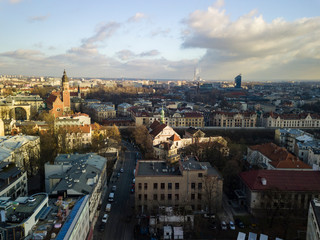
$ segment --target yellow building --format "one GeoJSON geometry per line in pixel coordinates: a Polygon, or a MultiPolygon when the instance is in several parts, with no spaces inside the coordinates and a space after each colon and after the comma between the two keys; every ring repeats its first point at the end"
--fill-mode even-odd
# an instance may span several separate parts
{"type": "Polygon", "coordinates": [[[194,211],[205,211],[211,213],[215,213],[221,208],[223,179],[217,170],[211,166],[209,162],[201,162],[197,161],[192,158],[189,158],[183,161],[179,161],[177,165],[168,165],[166,161],[156,160],[144,160],[138,161],[135,177],[135,204],[136,210],[140,213],[151,213],[156,214],[160,207],[167,207],[191,209],[194,211]]]}

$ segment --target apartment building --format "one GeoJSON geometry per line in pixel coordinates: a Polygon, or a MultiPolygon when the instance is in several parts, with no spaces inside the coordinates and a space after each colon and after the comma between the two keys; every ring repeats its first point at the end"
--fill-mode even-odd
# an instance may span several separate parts
{"type": "Polygon", "coordinates": [[[242,195],[245,199],[244,204],[250,213],[254,214],[258,214],[262,212],[269,211],[269,212],[275,209],[290,210],[298,210],[302,212],[307,210],[312,199],[320,197],[320,172],[318,171],[267,170],[252,170],[250,171],[242,172],[239,174],[241,186],[242,195]]]}
{"type": "Polygon", "coordinates": [[[207,162],[201,162],[197,161],[193,158],[187,158],[175,165],[168,165],[166,161],[158,160],[141,160],[137,163],[135,178],[135,204],[136,210],[140,213],[156,213],[160,207],[169,207],[190,209],[194,211],[204,211],[212,213],[221,208],[223,179],[218,171],[207,162]]]}
{"type": "Polygon", "coordinates": [[[307,229],[306,240],[319,240],[320,238],[320,202],[318,199],[314,199],[310,202],[308,214],[307,229]]]}
{"type": "Polygon", "coordinates": [[[252,165],[256,165],[262,168],[275,170],[279,169],[286,170],[312,170],[312,168],[307,164],[301,161],[300,159],[289,152],[284,148],[280,147],[273,143],[267,143],[263,144],[250,146],[247,149],[247,161],[252,165]]]}
{"type": "Polygon", "coordinates": [[[242,128],[256,127],[257,121],[257,114],[253,112],[215,112],[213,115],[213,126],[222,127],[244,127],[242,128]]]}
{"type": "Polygon", "coordinates": [[[296,114],[277,114],[272,112],[270,113],[264,114],[263,119],[263,126],[269,128],[277,127],[278,128],[319,128],[320,126],[320,116],[317,114],[306,113],[296,114]]]}
{"type": "Polygon", "coordinates": [[[26,196],[28,192],[27,181],[27,173],[22,171],[18,168],[16,167],[14,163],[5,161],[1,161],[3,162],[0,162],[0,197],[8,197],[12,199],[14,199],[21,196],[26,196]]]}

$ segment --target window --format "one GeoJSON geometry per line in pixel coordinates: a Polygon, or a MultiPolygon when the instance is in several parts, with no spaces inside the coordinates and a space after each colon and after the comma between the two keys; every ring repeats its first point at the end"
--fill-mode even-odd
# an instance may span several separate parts
{"type": "Polygon", "coordinates": [[[172,183],[168,183],[168,189],[171,190],[172,188],[172,183]]]}
{"type": "Polygon", "coordinates": [[[202,188],[202,183],[198,183],[198,189],[201,190],[202,188]]]}
{"type": "Polygon", "coordinates": [[[157,189],[158,187],[158,183],[154,183],[153,185],[153,189],[157,189]]]}
{"type": "Polygon", "coordinates": [[[144,194],[144,199],[146,202],[147,198],[147,194],[144,194]]]}
{"type": "Polygon", "coordinates": [[[175,189],[179,189],[179,183],[175,183],[175,189]]]}
{"type": "Polygon", "coordinates": [[[195,200],[195,194],[191,194],[191,200],[195,200]]]}
{"type": "Polygon", "coordinates": [[[179,200],[179,194],[175,194],[175,200],[179,200]]]}
{"type": "Polygon", "coordinates": [[[138,189],[141,190],[142,188],[142,183],[139,183],[138,185],[138,189]]]}
{"type": "Polygon", "coordinates": [[[148,184],[146,183],[144,183],[144,189],[147,190],[148,186],[148,184]]]}
{"type": "Polygon", "coordinates": [[[195,189],[195,183],[191,183],[191,189],[195,189]]]}
{"type": "Polygon", "coordinates": [[[139,194],[138,197],[139,200],[141,200],[141,194],[139,194]]]}
{"type": "Polygon", "coordinates": [[[165,200],[165,195],[163,194],[161,194],[160,197],[161,200],[165,200]]]}
{"type": "Polygon", "coordinates": [[[203,173],[198,173],[198,177],[203,177],[203,173]]]}
{"type": "Polygon", "coordinates": [[[168,194],[168,200],[172,200],[172,194],[168,194]]]}
{"type": "Polygon", "coordinates": [[[198,199],[201,200],[202,196],[199,192],[198,195],[198,199]]]}
{"type": "Polygon", "coordinates": [[[161,189],[165,189],[165,183],[161,183],[161,189]]]}
{"type": "Polygon", "coordinates": [[[157,196],[159,195],[155,194],[153,196],[153,200],[157,200],[157,196]]]}

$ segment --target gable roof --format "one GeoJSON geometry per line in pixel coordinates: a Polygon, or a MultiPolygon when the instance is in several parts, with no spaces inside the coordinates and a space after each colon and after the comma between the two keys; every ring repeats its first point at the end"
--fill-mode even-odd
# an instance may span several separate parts
{"type": "Polygon", "coordinates": [[[168,126],[166,124],[162,124],[160,125],[159,125],[154,129],[150,132],[150,135],[154,137],[158,135],[158,134],[166,127],[168,126]]]}
{"type": "Polygon", "coordinates": [[[160,122],[156,120],[154,120],[154,122],[150,125],[150,129],[154,130],[156,127],[160,125],[160,122]]]}
{"type": "Polygon", "coordinates": [[[242,181],[252,190],[260,190],[275,189],[283,191],[320,191],[320,171],[306,171],[284,170],[251,170],[253,171],[241,172],[239,175],[242,181]],[[262,185],[262,178],[266,179],[266,185],[262,185]]]}
{"type": "Polygon", "coordinates": [[[307,169],[311,169],[311,167],[305,163],[300,160],[299,159],[299,158],[288,152],[285,148],[277,146],[276,144],[272,143],[265,143],[265,144],[250,146],[248,147],[251,149],[259,152],[271,160],[270,164],[274,167],[277,168],[282,168],[307,169]]]}
{"type": "Polygon", "coordinates": [[[173,134],[168,140],[175,141],[180,141],[181,139],[177,134],[173,134]]]}

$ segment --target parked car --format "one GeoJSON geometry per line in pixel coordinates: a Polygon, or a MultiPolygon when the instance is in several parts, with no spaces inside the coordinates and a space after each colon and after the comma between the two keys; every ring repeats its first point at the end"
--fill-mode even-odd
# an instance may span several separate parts
{"type": "Polygon", "coordinates": [[[225,221],[221,221],[221,229],[223,230],[227,230],[227,225],[225,221]]]}
{"type": "Polygon", "coordinates": [[[229,226],[231,230],[235,230],[235,226],[233,221],[230,221],[229,224],[229,226]]]}
{"type": "Polygon", "coordinates": [[[122,169],[121,167],[120,172],[123,173],[124,171],[123,167],[122,169]]]}
{"type": "Polygon", "coordinates": [[[109,216],[107,215],[109,214],[104,214],[103,219],[102,217],[102,222],[105,223],[107,222],[109,216]]]}
{"type": "Polygon", "coordinates": [[[105,210],[106,212],[110,212],[111,210],[111,204],[109,202],[106,206],[105,210]]]}
{"type": "Polygon", "coordinates": [[[112,192],[115,192],[117,188],[117,186],[116,185],[112,186],[112,190],[111,188],[112,192]]]}
{"type": "Polygon", "coordinates": [[[213,214],[206,214],[208,213],[204,214],[204,218],[208,218],[213,219],[215,218],[215,215],[213,214]]]}
{"type": "Polygon", "coordinates": [[[212,221],[211,223],[210,221],[209,228],[213,230],[217,229],[217,225],[216,225],[215,221],[212,221]]]}
{"type": "Polygon", "coordinates": [[[243,229],[244,227],[245,229],[244,223],[239,219],[235,219],[235,223],[238,227],[243,229]]]}
{"type": "Polygon", "coordinates": [[[105,224],[103,221],[99,226],[99,231],[102,232],[105,230],[105,224]]]}
{"type": "Polygon", "coordinates": [[[132,183],[135,184],[135,178],[133,178],[132,183]]]}

